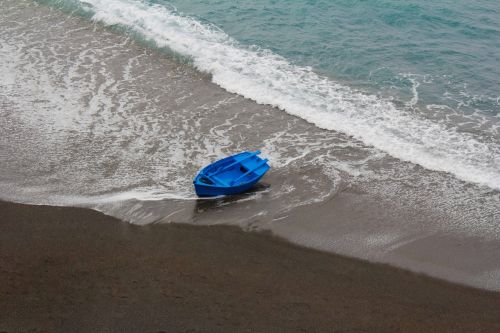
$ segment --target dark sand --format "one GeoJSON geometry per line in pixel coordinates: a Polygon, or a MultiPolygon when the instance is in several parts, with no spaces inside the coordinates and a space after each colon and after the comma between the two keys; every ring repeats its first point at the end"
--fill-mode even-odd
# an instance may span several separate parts
{"type": "Polygon", "coordinates": [[[233,227],[203,227],[173,224],[153,225],[138,227],[87,209],[21,205],[0,202],[0,332],[205,332],[266,331],[383,332],[500,332],[500,293],[492,293],[451,284],[383,265],[369,263],[298,247],[269,235],[243,232],[233,227]]]}

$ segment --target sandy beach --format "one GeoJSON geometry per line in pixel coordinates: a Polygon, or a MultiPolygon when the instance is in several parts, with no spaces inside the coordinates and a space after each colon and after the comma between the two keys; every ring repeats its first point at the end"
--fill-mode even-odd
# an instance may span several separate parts
{"type": "Polygon", "coordinates": [[[500,140],[497,60],[499,21],[494,4],[443,3],[349,2],[282,1],[261,6],[255,1],[236,6],[230,1],[177,1],[95,0],[2,0],[0,7],[0,262],[0,332],[500,332],[500,176],[499,172],[500,140]],[[272,168],[250,192],[201,200],[193,190],[193,178],[203,166],[238,152],[260,150],[272,168]],[[408,36],[421,38],[409,46],[408,36]],[[415,25],[402,26],[401,17],[415,25]]]}
{"type": "Polygon", "coordinates": [[[156,224],[139,227],[88,209],[22,205],[2,202],[0,208],[0,332],[233,332],[237,331],[382,332],[500,332],[500,294],[455,285],[384,265],[375,264],[299,247],[267,234],[243,232],[237,228],[226,226],[198,226],[174,224],[156,224]]]}

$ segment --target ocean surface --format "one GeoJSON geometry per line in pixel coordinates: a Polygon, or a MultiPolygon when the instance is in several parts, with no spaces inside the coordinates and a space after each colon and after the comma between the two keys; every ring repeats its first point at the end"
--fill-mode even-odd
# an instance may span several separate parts
{"type": "Polygon", "coordinates": [[[268,230],[303,245],[398,266],[482,288],[500,290],[500,3],[493,1],[304,1],[266,1],[190,0],[176,1],[108,0],[0,0],[0,169],[0,199],[38,204],[87,206],[137,224],[168,222],[237,224],[246,229],[268,230]],[[191,182],[198,169],[216,159],[238,151],[261,149],[273,168],[253,192],[232,198],[197,200],[191,182]]]}
{"type": "Polygon", "coordinates": [[[157,47],[166,47],[186,58],[199,70],[213,75],[213,81],[222,87],[263,104],[270,104],[323,128],[343,132],[403,160],[410,161],[430,169],[449,172],[461,179],[500,189],[499,165],[500,113],[500,5],[493,0],[469,5],[467,1],[435,4],[431,2],[369,1],[257,1],[253,3],[228,1],[186,1],[158,2],[114,0],[62,1],[48,1],[108,25],[116,26],[157,47]]]}

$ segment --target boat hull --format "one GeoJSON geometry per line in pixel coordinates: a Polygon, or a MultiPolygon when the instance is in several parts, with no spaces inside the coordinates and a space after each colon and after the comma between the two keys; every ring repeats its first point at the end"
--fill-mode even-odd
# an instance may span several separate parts
{"type": "Polygon", "coordinates": [[[225,195],[232,195],[245,192],[249,190],[259,181],[261,177],[260,178],[250,183],[243,184],[238,186],[230,187],[221,187],[209,186],[201,184],[194,184],[196,194],[200,197],[211,197],[225,195]]]}
{"type": "Polygon", "coordinates": [[[254,152],[245,152],[227,157],[213,163],[203,168],[198,174],[193,181],[196,194],[200,197],[211,197],[225,195],[231,195],[241,193],[250,190],[262,177],[270,168],[267,163],[267,159],[262,159],[257,156],[261,151],[254,152]]]}

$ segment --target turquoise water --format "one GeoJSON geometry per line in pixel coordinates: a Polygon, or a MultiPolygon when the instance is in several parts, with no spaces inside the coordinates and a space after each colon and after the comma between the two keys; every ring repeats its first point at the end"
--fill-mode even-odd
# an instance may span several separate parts
{"type": "Polygon", "coordinates": [[[480,112],[489,115],[498,115],[500,111],[500,3],[496,1],[387,1],[327,1],[321,0],[299,1],[211,1],[173,0],[156,2],[162,4],[174,4],[179,11],[214,24],[244,44],[261,46],[302,65],[311,66],[316,70],[331,77],[390,96],[395,96],[406,102],[414,103],[414,87],[418,84],[418,102],[425,106],[432,104],[447,106],[464,113],[480,112]]]}

